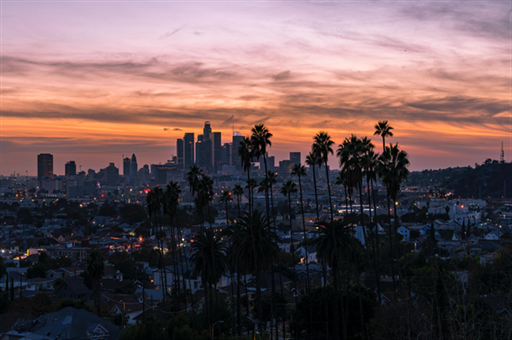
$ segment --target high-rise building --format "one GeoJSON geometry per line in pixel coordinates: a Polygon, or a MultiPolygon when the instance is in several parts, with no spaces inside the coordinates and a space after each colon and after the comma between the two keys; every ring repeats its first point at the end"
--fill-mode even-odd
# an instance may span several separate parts
{"type": "Polygon", "coordinates": [[[279,162],[279,174],[282,176],[286,174],[291,174],[294,163],[293,163],[289,160],[283,160],[279,162]]]}
{"type": "Polygon", "coordinates": [[[275,156],[267,156],[267,170],[270,171],[274,172],[276,171],[275,166],[275,156]]]}
{"type": "Polygon", "coordinates": [[[126,180],[128,180],[130,176],[130,166],[131,168],[130,162],[131,164],[130,158],[126,157],[127,158],[123,158],[123,176],[124,176],[126,180]]]}
{"type": "Polygon", "coordinates": [[[231,165],[231,159],[232,153],[231,148],[232,150],[232,144],[230,143],[226,143],[222,146],[221,155],[221,161],[223,164],[224,165],[231,165]]]}
{"type": "Polygon", "coordinates": [[[211,132],[212,134],[211,123],[208,121],[206,121],[203,130],[203,136],[204,140],[207,140],[211,139],[211,132]]]}
{"type": "MultiPolygon", "coordinates": [[[[198,138],[198,140],[196,143],[196,163],[197,165],[205,170],[207,170],[208,165],[207,158],[207,154],[206,149],[210,142],[209,140],[205,142],[205,141],[202,140],[202,138],[198,138]]],[[[202,135],[197,136],[202,137],[202,135]]]]}
{"type": "Polygon", "coordinates": [[[213,168],[215,172],[220,171],[222,167],[222,159],[221,150],[222,146],[221,141],[221,132],[213,132],[213,168]]]}
{"type": "Polygon", "coordinates": [[[75,176],[76,174],[76,165],[75,161],[70,161],[65,164],[65,176],[75,176]]]}
{"type": "Polygon", "coordinates": [[[39,154],[37,159],[38,161],[38,179],[43,179],[44,177],[48,177],[53,178],[53,155],[51,154],[39,154]]]}
{"type": "Polygon", "coordinates": [[[132,154],[132,156],[130,166],[130,181],[128,182],[133,182],[137,181],[138,171],[138,167],[137,160],[135,154],[132,154]]]}
{"type": "Polygon", "coordinates": [[[183,139],[177,139],[176,145],[176,149],[177,165],[179,169],[183,170],[183,162],[184,156],[183,158],[184,150],[184,143],[183,139]]]}
{"type": "Polygon", "coordinates": [[[194,163],[194,153],[195,141],[195,137],[194,133],[185,133],[183,140],[184,140],[184,153],[183,151],[184,162],[183,160],[184,167],[183,172],[187,172],[194,163]]]}
{"type": "Polygon", "coordinates": [[[300,165],[301,163],[301,153],[299,152],[290,152],[290,159],[291,163],[300,165]]]}
{"type": "Polygon", "coordinates": [[[244,138],[240,133],[236,132],[233,133],[232,148],[232,161],[231,165],[234,165],[238,171],[242,170],[241,161],[239,156],[238,155],[238,149],[240,145],[240,142],[242,142],[244,138]]]}
{"type": "Polygon", "coordinates": [[[107,186],[112,186],[117,184],[119,177],[119,170],[115,165],[114,163],[109,163],[109,165],[105,170],[104,172],[105,176],[105,181],[107,186]]]}

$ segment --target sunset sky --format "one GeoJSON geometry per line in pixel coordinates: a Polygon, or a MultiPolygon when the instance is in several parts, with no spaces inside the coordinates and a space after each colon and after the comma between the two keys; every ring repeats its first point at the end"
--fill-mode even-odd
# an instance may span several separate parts
{"type": "MultiPolygon", "coordinates": [[[[1,2],[1,174],[21,173],[35,176],[37,153],[54,154],[54,173],[63,174],[65,161],[73,160],[85,170],[102,168],[113,162],[120,168],[122,155],[136,154],[140,165],[164,162],[175,154],[175,141],[187,132],[201,133],[204,121],[211,121],[213,130],[223,132],[223,142],[231,142],[232,128],[247,135],[252,125],[263,122],[274,135],[270,152],[277,160],[288,158],[289,151],[309,152],[313,135],[322,130],[328,131],[337,145],[350,134],[372,136],[377,120],[389,120],[396,136],[388,141],[402,146],[410,155],[412,170],[471,165],[489,158],[498,159],[503,140],[506,162],[512,160],[511,139],[511,3],[507,1],[451,1],[441,2],[412,1],[310,2],[286,1],[116,2],[31,1],[33,2],[1,2]]],[[[382,140],[373,136],[378,151],[382,149],[382,140]]],[[[338,162],[332,156],[332,167],[338,162]]]]}

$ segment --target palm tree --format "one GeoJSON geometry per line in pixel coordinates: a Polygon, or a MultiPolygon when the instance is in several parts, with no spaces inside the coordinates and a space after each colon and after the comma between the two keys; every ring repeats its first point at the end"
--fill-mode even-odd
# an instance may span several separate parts
{"type": "MultiPolygon", "coordinates": [[[[267,152],[267,146],[271,147],[271,143],[270,139],[273,135],[269,131],[263,124],[257,124],[252,129],[251,144],[253,148],[253,155],[258,158],[263,157],[265,170],[265,180],[268,181],[267,175],[268,173],[266,156],[267,152]]],[[[267,216],[270,216],[269,210],[269,206],[268,185],[265,186],[266,210],[267,216]]]]}
{"type": "Polygon", "coordinates": [[[320,159],[325,166],[326,172],[327,183],[329,199],[329,204],[331,216],[331,223],[333,220],[333,210],[329,178],[328,159],[328,155],[333,153],[332,144],[333,146],[334,142],[331,138],[327,132],[319,132],[314,138],[313,149],[320,159]]]}
{"type": "Polygon", "coordinates": [[[290,231],[290,235],[292,238],[292,249],[293,247],[293,238],[292,221],[292,217],[291,198],[291,194],[293,193],[297,193],[297,187],[295,183],[291,180],[289,180],[285,183],[284,183],[280,190],[281,194],[288,198],[289,207],[289,211],[290,231]]]}
{"type": "MultiPolygon", "coordinates": [[[[305,250],[306,264],[306,273],[307,279],[306,290],[309,295],[310,292],[310,285],[309,268],[308,245],[309,247],[307,236],[305,224],[305,220],[303,202],[302,187],[301,176],[307,176],[306,170],[304,166],[296,163],[293,167],[291,174],[298,177],[299,183],[300,198],[301,206],[301,210],[303,229],[303,245],[305,250]]],[[[312,320],[312,307],[309,303],[310,315],[310,327],[314,326],[313,325],[312,320]]]]}
{"type": "Polygon", "coordinates": [[[383,120],[385,121],[380,121],[376,124],[375,125],[375,130],[374,135],[378,135],[382,137],[383,141],[383,151],[384,153],[386,148],[385,145],[386,145],[385,140],[386,137],[393,137],[393,134],[391,130],[395,129],[389,125],[387,120],[383,120]]]}
{"type": "MultiPolygon", "coordinates": [[[[170,220],[171,228],[171,246],[173,258],[174,268],[174,277],[177,278],[176,266],[177,262],[177,247],[176,240],[177,236],[176,227],[173,223],[174,218],[177,217],[177,210],[179,198],[181,191],[179,184],[177,182],[171,181],[167,186],[162,198],[163,202],[162,201],[163,209],[164,213],[168,215],[170,220]]],[[[179,290],[179,282],[175,279],[176,287],[179,290]]],[[[183,280],[183,289],[185,287],[185,283],[183,280]]]]}
{"type": "MultiPolygon", "coordinates": [[[[338,275],[342,259],[346,257],[354,247],[358,246],[358,241],[351,234],[351,230],[347,227],[346,223],[340,220],[336,220],[331,223],[324,223],[324,227],[320,229],[322,233],[319,237],[313,240],[312,244],[317,246],[317,258],[321,261],[323,265],[327,265],[332,268],[334,299],[333,309],[334,321],[334,338],[339,340],[339,323],[336,321],[339,320],[338,305],[338,293],[339,289],[338,284],[338,275]]],[[[346,339],[346,325],[344,321],[343,334],[346,339]]],[[[343,312],[343,299],[341,299],[341,308],[343,312]]]]}
{"type": "MultiPolygon", "coordinates": [[[[391,238],[395,237],[396,248],[398,245],[396,238],[396,230],[398,226],[397,208],[398,202],[397,198],[400,191],[400,187],[402,182],[407,179],[409,172],[408,167],[410,163],[406,152],[398,148],[398,144],[390,144],[390,146],[386,148],[384,153],[380,157],[379,172],[383,183],[387,189],[388,205],[388,217],[390,214],[390,199],[393,203],[394,209],[394,214],[395,226],[393,231],[390,222],[389,225],[389,231],[391,254],[392,252],[392,243],[391,238]]],[[[393,276],[394,274],[394,266],[392,265],[393,276]]],[[[393,284],[394,282],[394,276],[393,278],[393,284]]]]}
{"type": "Polygon", "coordinates": [[[190,167],[190,169],[187,174],[187,181],[189,185],[191,194],[193,195],[197,192],[200,179],[203,175],[202,169],[197,166],[196,164],[195,164],[190,167]]]}
{"type": "Polygon", "coordinates": [[[276,233],[271,230],[268,217],[264,216],[259,210],[254,210],[241,218],[232,236],[233,245],[232,258],[238,259],[242,271],[246,273],[252,273],[255,277],[258,312],[258,320],[262,320],[261,297],[261,274],[270,269],[273,262],[276,258],[279,250],[278,243],[280,240],[276,233]]]}
{"type": "MultiPolygon", "coordinates": [[[[197,235],[191,246],[192,250],[192,255],[190,259],[194,266],[194,273],[200,273],[202,281],[205,286],[205,295],[207,301],[210,296],[209,311],[209,324],[212,325],[213,311],[212,291],[226,271],[228,267],[227,254],[226,256],[227,250],[220,238],[216,234],[211,228],[205,230],[197,235]],[[210,294],[208,294],[208,290],[210,290],[210,294]]],[[[208,306],[208,301],[205,302],[208,306]]]]}
{"type": "Polygon", "coordinates": [[[319,164],[320,164],[320,159],[313,149],[306,157],[306,163],[313,172],[313,177],[315,196],[316,204],[317,222],[321,221],[320,220],[319,208],[317,190],[316,179],[315,166],[319,164]]]}
{"type": "Polygon", "coordinates": [[[366,146],[361,139],[352,134],[350,138],[346,138],[343,144],[339,145],[337,152],[337,155],[340,159],[340,166],[345,173],[350,175],[348,176],[351,187],[352,185],[359,189],[360,212],[361,218],[361,222],[365,243],[367,246],[365,227],[363,204],[362,185],[363,176],[362,161],[363,156],[366,151],[366,146]]]}
{"type": "MultiPolygon", "coordinates": [[[[149,217],[154,217],[154,221],[153,228],[155,237],[157,241],[157,245],[159,249],[159,268],[161,273],[161,277],[160,281],[161,285],[166,292],[167,290],[167,277],[165,274],[165,260],[163,254],[163,241],[165,232],[162,228],[161,218],[162,214],[164,192],[161,188],[157,186],[151,190],[148,194],[146,198],[146,205],[148,212],[149,217]]],[[[165,294],[164,293],[163,298],[164,304],[165,306],[165,294]]]]}
{"type": "Polygon", "coordinates": [[[228,204],[231,200],[232,202],[231,192],[230,194],[229,190],[224,190],[221,195],[220,200],[220,202],[224,202],[225,203],[226,219],[226,224],[227,228],[229,226],[228,211],[228,204]]]}
{"type": "Polygon", "coordinates": [[[270,192],[271,213],[271,215],[269,219],[271,218],[275,227],[276,227],[275,214],[274,210],[273,197],[273,187],[277,182],[277,178],[276,180],[277,174],[269,170],[267,173],[267,180],[270,192]]]}
{"type": "MultiPolygon", "coordinates": [[[[244,171],[247,171],[247,184],[250,180],[250,168],[254,153],[253,152],[253,146],[249,137],[243,137],[245,138],[241,141],[237,151],[240,158],[242,167],[243,167],[244,171]]],[[[249,204],[249,211],[252,211],[251,201],[252,203],[250,189],[248,194],[249,204]]]]}
{"type": "Polygon", "coordinates": [[[97,315],[101,317],[101,280],[104,274],[105,270],[104,257],[96,250],[90,251],[86,260],[86,272],[91,279],[92,283],[93,296],[94,304],[96,308],[97,315]]]}
{"type": "Polygon", "coordinates": [[[308,263],[307,258],[308,260],[307,239],[307,235],[305,225],[305,220],[303,204],[302,185],[301,177],[303,176],[307,176],[307,174],[304,166],[299,164],[295,164],[292,169],[292,171],[291,175],[296,176],[298,177],[299,185],[300,196],[301,210],[303,229],[303,236],[304,240],[303,242],[305,249],[306,259],[307,281],[307,290],[309,294],[309,274],[308,263]]]}
{"type": "Polygon", "coordinates": [[[244,190],[241,186],[242,185],[236,184],[233,189],[233,194],[236,195],[237,199],[238,213],[238,219],[241,215],[240,208],[240,198],[242,194],[243,196],[244,190]]]}
{"type": "Polygon", "coordinates": [[[253,207],[254,203],[254,189],[258,186],[257,182],[255,178],[249,178],[247,182],[247,184],[245,188],[248,189],[250,199],[249,200],[249,211],[251,211],[255,208],[253,207]]]}

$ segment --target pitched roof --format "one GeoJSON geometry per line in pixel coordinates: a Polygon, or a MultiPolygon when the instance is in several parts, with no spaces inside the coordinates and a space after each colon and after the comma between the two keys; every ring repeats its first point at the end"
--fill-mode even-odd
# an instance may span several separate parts
{"type": "Polygon", "coordinates": [[[112,339],[117,339],[119,335],[119,329],[111,323],[83,309],[76,309],[72,307],[67,307],[56,312],[47,314],[40,317],[31,329],[33,333],[50,339],[63,338],[89,338],[94,336],[98,336],[103,334],[112,339]]]}

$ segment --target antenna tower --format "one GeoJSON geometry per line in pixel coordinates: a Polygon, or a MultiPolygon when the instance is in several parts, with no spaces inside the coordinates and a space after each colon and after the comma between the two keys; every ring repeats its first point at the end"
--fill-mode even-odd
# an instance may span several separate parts
{"type": "Polygon", "coordinates": [[[504,153],[503,144],[503,140],[501,143],[501,149],[500,158],[500,162],[502,162],[503,164],[504,160],[504,153]]]}

